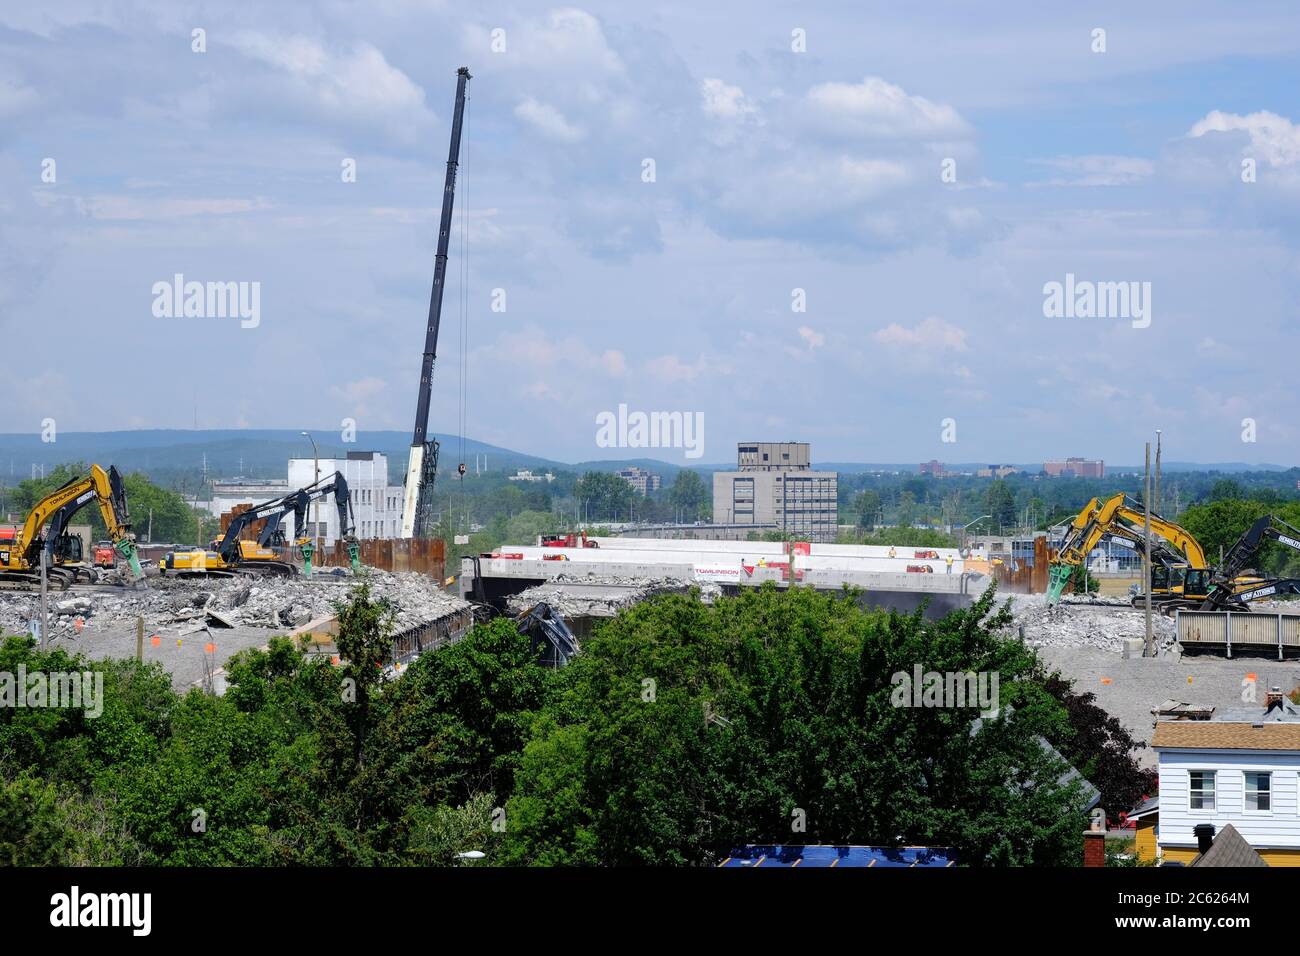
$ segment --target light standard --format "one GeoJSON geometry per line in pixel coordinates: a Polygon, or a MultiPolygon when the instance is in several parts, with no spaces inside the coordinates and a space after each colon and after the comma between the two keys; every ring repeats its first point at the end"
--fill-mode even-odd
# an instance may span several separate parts
{"type": "MultiPolygon", "coordinates": [[[[318,447],[313,437],[306,431],[300,431],[301,435],[308,438],[313,447],[315,483],[318,483],[320,478],[319,460],[318,447]]],[[[320,533],[319,524],[319,500],[317,499],[313,504],[313,538],[318,537],[320,533]]]]}
{"type": "Polygon", "coordinates": [[[992,515],[983,515],[961,527],[961,545],[964,549],[966,542],[966,532],[969,527],[982,520],[987,519],[991,519],[992,515]]]}

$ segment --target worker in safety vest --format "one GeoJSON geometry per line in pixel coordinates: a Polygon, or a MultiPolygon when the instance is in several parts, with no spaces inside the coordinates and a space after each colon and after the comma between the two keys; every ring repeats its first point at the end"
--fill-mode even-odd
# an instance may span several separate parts
{"type": "Polygon", "coordinates": [[[896,549],[892,546],[891,546],[888,554],[890,558],[896,558],[896,549]]]}
{"type": "Polygon", "coordinates": [[[952,574],[953,562],[953,558],[950,554],[946,559],[946,570],[948,574],[952,574]]]}

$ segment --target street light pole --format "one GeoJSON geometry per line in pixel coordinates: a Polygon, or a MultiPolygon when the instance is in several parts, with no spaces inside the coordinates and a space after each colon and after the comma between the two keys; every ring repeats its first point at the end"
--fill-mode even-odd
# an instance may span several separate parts
{"type": "MultiPolygon", "coordinates": [[[[306,431],[301,431],[301,435],[308,438],[312,445],[313,449],[315,482],[318,483],[320,478],[319,460],[318,447],[313,437],[306,431]]],[[[320,537],[319,520],[319,498],[313,504],[313,537],[320,537]]]]}

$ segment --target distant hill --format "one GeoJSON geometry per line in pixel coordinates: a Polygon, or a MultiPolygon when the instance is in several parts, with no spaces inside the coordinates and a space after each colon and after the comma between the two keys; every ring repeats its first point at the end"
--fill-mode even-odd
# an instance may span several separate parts
{"type": "MultiPolygon", "coordinates": [[[[49,468],[62,462],[81,461],[115,465],[125,471],[143,471],[155,476],[200,473],[206,464],[208,477],[283,477],[287,458],[311,456],[311,443],[296,430],[256,429],[221,429],[209,430],[157,429],[101,432],[59,432],[54,443],[43,443],[37,433],[0,433],[0,480],[7,485],[31,476],[33,466],[49,468]]],[[[567,463],[467,439],[463,457],[472,473],[476,455],[486,455],[487,469],[496,472],[520,469],[584,472],[589,470],[610,471],[633,466],[661,475],[666,485],[684,468],[707,473],[734,468],[734,463],[674,463],[651,458],[604,459],[567,463]]],[[[337,429],[313,429],[322,457],[342,457],[350,450],[375,450],[388,455],[392,483],[402,481],[409,445],[408,431],[359,431],[355,443],[344,443],[337,429]]],[[[1287,471],[1289,466],[1235,462],[1206,464],[1168,460],[1161,465],[1164,472],[1211,471],[1230,473],[1287,471]]],[[[885,463],[814,461],[814,468],[850,474],[880,471],[916,474],[918,462],[885,463]]],[[[453,474],[462,457],[458,438],[443,438],[439,472],[453,474]]],[[[974,472],[988,462],[945,462],[949,471],[974,472]]],[[[1141,471],[1141,465],[1107,465],[1107,473],[1141,471]]],[[[1041,470],[1041,461],[1014,466],[1032,474],[1041,470]]]]}
{"type": "MultiPolygon", "coordinates": [[[[153,430],[102,432],[59,432],[54,443],[45,443],[35,434],[0,434],[0,478],[9,483],[31,476],[32,465],[51,467],[62,462],[79,461],[113,464],[123,471],[143,471],[147,473],[192,472],[206,468],[209,477],[283,477],[289,457],[311,457],[313,448],[309,440],[294,430],[230,430],[153,430]]],[[[357,432],[355,443],[344,443],[338,430],[312,430],[322,457],[344,457],[348,451],[379,451],[389,456],[390,480],[400,484],[406,463],[410,439],[409,432],[385,431],[357,432]]],[[[565,467],[561,463],[466,439],[465,454],[467,468],[473,472],[475,454],[486,454],[489,469],[552,469],[565,467]]],[[[442,441],[439,472],[454,473],[460,460],[460,440],[453,438],[442,441]]]]}

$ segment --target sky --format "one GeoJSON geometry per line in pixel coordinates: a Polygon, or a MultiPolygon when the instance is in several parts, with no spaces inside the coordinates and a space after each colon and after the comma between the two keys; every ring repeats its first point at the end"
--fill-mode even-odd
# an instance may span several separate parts
{"type": "Polygon", "coordinates": [[[1131,465],[1160,428],[1167,460],[1300,464],[1300,395],[1295,386],[1300,256],[1300,8],[1288,3],[1098,3],[1075,11],[1040,3],[585,3],[579,6],[392,0],[260,3],[133,0],[44,4],[0,0],[0,329],[8,375],[0,432],[196,427],[410,429],[413,423],[457,68],[472,70],[430,429],[564,461],[651,456],[684,464],[730,460],[738,441],[809,440],[815,461],[1029,462],[1078,454],[1131,465]],[[677,411],[702,424],[703,448],[612,448],[598,442],[600,415],[677,411]],[[168,315],[158,284],[246,282],[247,315],[168,315]],[[1090,315],[1082,287],[1105,283],[1090,315]],[[1053,309],[1053,282],[1074,307],[1053,309]]]}

